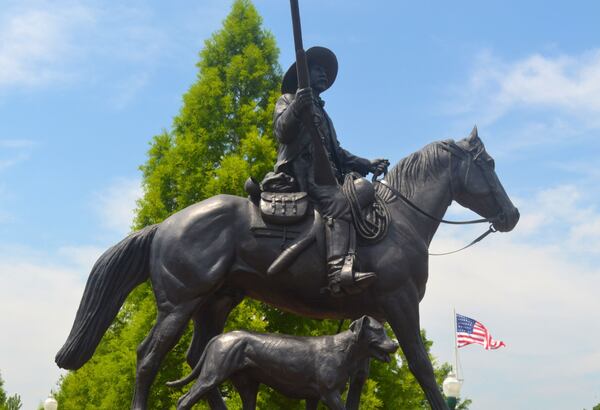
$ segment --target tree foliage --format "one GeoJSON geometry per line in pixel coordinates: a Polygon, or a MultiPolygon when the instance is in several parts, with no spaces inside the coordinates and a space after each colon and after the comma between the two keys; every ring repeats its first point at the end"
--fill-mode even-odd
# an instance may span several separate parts
{"type": "MultiPolygon", "coordinates": [[[[146,162],[142,167],[144,195],[139,202],[134,227],[138,228],[160,222],[176,211],[218,193],[242,194],[244,181],[249,175],[260,179],[272,167],[276,157],[276,145],[272,135],[272,111],[279,92],[281,70],[278,64],[278,51],[273,36],[261,27],[261,18],[249,0],[235,0],[230,13],[223,23],[223,28],[206,41],[199,60],[197,80],[184,95],[182,108],[174,119],[172,129],[153,137],[146,162]]],[[[57,397],[60,410],[81,409],[128,409],[133,392],[136,347],[148,333],[155,319],[156,309],[150,285],[145,284],[133,291],[92,358],[81,370],[70,373],[62,379],[57,397]]],[[[424,397],[401,355],[389,365],[375,364],[372,370],[373,378],[366,384],[362,409],[426,408],[424,397]]],[[[338,322],[309,320],[290,315],[252,300],[246,300],[230,314],[226,330],[245,329],[303,335],[333,334],[337,331],[338,322]]],[[[182,377],[190,370],[186,363],[185,353],[190,341],[190,330],[166,358],[152,389],[150,408],[165,409],[174,408],[176,402],[185,390],[167,388],[164,382],[182,377]]],[[[274,408],[303,409],[303,404],[285,398],[266,388],[262,388],[259,398],[258,408],[274,408]]],[[[240,399],[228,384],[221,389],[231,409],[241,409],[240,399]]],[[[447,365],[435,368],[439,383],[449,369],[447,365]]],[[[205,404],[199,404],[197,408],[207,408],[205,404]]]]}
{"type": "Polygon", "coordinates": [[[6,402],[3,407],[2,410],[20,410],[22,407],[22,403],[20,395],[16,394],[13,395],[7,398],[6,402]]]}
{"type": "Polygon", "coordinates": [[[7,396],[5,391],[4,388],[4,381],[2,378],[1,373],[0,376],[0,409],[6,402],[7,396]]]}
{"type": "Polygon", "coordinates": [[[0,373],[0,410],[20,410],[22,407],[22,403],[21,398],[19,394],[14,394],[9,397],[4,389],[4,381],[0,373]]]}

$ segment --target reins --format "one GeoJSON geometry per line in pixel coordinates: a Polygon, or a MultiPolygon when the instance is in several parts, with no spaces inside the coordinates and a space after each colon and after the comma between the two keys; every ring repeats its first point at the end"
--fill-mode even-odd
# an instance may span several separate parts
{"type": "MultiPolygon", "coordinates": [[[[439,223],[443,223],[453,225],[464,225],[484,223],[490,223],[489,228],[483,233],[472,241],[467,245],[459,249],[453,251],[441,253],[427,253],[431,256],[443,256],[453,254],[469,248],[482,240],[490,234],[497,232],[493,225],[495,221],[502,217],[502,214],[492,218],[485,218],[463,221],[452,221],[436,217],[430,214],[419,207],[397,189],[392,186],[384,179],[378,180],[377,175],[373,175],[372,183],[377,183],[389,190],[395,196],[401,199],[404,203],[417,212],[430,219],[439,223]]],[[[446,148],[449,152],[451,158],[456,151],[448,146],[446,148]]]]}
{"type": "Polygon", "coordinates": [[[496,218],[486,218],[464,221],[451,221],[439,218],[436,217],[428,213],[417,206],[398,190],[388,184],[384,179],[380,180],[373,179],[373,182],[385,187],[393,193],[394,195],[403,200],[403,202],[419,213],[437,222],[454,225],[462,225],[484,223],[489,222],[490,224],[489,229],[469,243],[469,244],[459,249],[453,251],[441,253],[434,253],[428,252],[428,256],[444,256],[460,252],[474,245],[482,240],[490,234],[498,231],[492,226],[496,218]]]}
{"type": "Polygon", "coordinates": [[[457,250],[441,253],[433,253],[429,252],[427,253],[431,256],[443,256],[453,254],[459,252],[468,248],[474,245],[482,240],[486,237],[491,233],[494,233],[498,231],[491,224],[487,231],[482,234],[467,245],[457,250]]]}
{"type": "Polygon", "coordinates": [[[496,218],[485,218],[473,220],[463,221],[451,221],[443,219],[438,218],[428,213],[417,206],[398,190],[393,187],[386,181],[384,179],[380,180],[374,180],[373,182],[381,185],[385,187],[402,200],[409,206],[413,209],[425,216],[437,222],[442,223],[456,225],[461,225],[483,223],[488,222],[493,223],[496,218]]]}

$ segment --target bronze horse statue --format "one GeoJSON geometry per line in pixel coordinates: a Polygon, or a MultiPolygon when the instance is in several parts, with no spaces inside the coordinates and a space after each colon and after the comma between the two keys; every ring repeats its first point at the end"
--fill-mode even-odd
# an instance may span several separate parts
{"type": "MultiPolygon", "coordinates": [[[[386,237],[377,244],[359,246],[358,255],[362,270],[377,272],[377,282],[360,294],[337,298],[321,291],[326,275],[324,258],[314,243],[289,267],[274,277],[265,274],[269,266],[281,252],[281,240],[253,235],[249,227],[254,204],[243,197],[220,195],[202,201],[174,214],[161,223],[135,232],[105,252],[92,268],[70,335],[56,357],[56,363],[62,368],[77,369],[90,359],[103,335],[114,319],[128,294],[139,284],[150,278],[158,307],[156,323],[138,349],[137,373],[132,408],[136,410],[146,409],[150,387],[165,356],[179,340],[191,318],[194,322],[194,337],[188,352],[188,361],[193,367],[210,339],[222,332],[229,313],[245,297],[257,299],[292,313],[312,318],[355,319],[367,314],[390,324],[406,357],[410,369],[422,388],[433,410],[447,409],[420,335],[419,303],[424,296],[428,277],[428,247],[440,223],[410,208],[388,187],[378,184],[376,189],[387,203],[391,219],[386,237]]],[[[470,136],[460,141],[433,142],[399,162],[386,177],[387,184],[410,199],[418,207],[435,218],[442,218],[453,200],[492,221],[494,229],[505,232],[512,230],[518,221],[519,213],[507,195],[494,170],[494,163],[474,129],[470,136]]],[[[366,372],[351,382],[347,406],[356,409],[366,372]]],[[[212,408],[224,408],[223,400],[215,388],[207,398],[212,408]]]]}

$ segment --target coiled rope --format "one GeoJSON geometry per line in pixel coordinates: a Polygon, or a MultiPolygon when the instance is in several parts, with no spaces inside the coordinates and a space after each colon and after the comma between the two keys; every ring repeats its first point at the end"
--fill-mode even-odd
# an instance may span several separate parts
{"type": "Polygon", "coordinates": [[[349,203],[354,225],[359,238],[366,243],[372,244],[380,241],[386,236],[388,229],[391,217],[385,201],[375,191],[375,200],[366,213],[362,211],[360,205],[354,182],[355,179],[360,178],[356,174],[350,173],[345,176],[342,190],[349,203]]]}

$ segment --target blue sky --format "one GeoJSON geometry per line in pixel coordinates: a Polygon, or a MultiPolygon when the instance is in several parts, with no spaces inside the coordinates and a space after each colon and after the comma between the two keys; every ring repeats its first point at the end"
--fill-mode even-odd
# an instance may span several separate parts
{"type": "MultiPolygon", "coordinates": [[[[539,1],[440,2],[301,0],[305,44],[329,46],[337,55],[341,66],[336,84],[323,95],[344,147],[366,157],[388,156],[393,163],[431,141],[466,136],[474,124],[497,163],[497,171],[508,192],[521,209],[522,220],[513,233],[494,236],[462,254],[432,260],[428,291],[421,305],[423,326],[434,341],[434,354],[442,361],[451,361],[452,309],[487,324],[495,338],[506,341],[507,347],[491,353],[473,346],[461,349],[465,396],[474,400],[472,409],[587,409],[600,402],[600,312],[600,272],[597,263],[600,252],[600,173],[597,163],[600,150],[600,33],[597,27],[598,2],[580,1],[558,4],[539,1]]],[[[143,163],[150,138],[170,126],[181,105],[181,96],[195,80],[197,55],[206,38],[219,27],[231,4],[221,0],[117,3],[96,1],[0,1],[0,284],[0,368],[9,393],[20,392],[28,410],[43,400],[60,375],[52,361],[68,332],[90,267],[98,255],[128,232],[135,200],[140,195],[138,166],[143,163]]],[[[255,0],[255,4],[281,47],[281,64],[285,69],[294,59],[287,1],[255,0]]],[[[478,234],[468,228],[442,228],[431,247],[435,251],[453,250],[478,234]]],[[[465,218],[468,213],[453,205],[450,215],[465,218]]]]}

